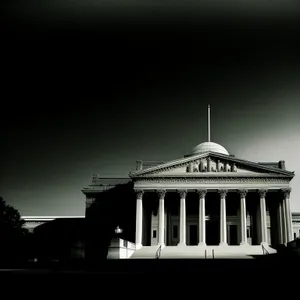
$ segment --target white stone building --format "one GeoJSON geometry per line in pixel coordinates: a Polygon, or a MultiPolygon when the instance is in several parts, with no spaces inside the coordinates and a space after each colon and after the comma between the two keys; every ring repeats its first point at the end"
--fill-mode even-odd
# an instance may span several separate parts
{"type": "Polygon", "coordinates": [[[155,258],[158,253],[161,258],[197,258],[213,256],[218,257],[245,257],[262,254],[266,251],[274,254],[278,245],[287,243],[299,235],[300,214],[295,214],[294,226],[290,209],[290,200],[291,192],[290,183],[294,176],[294,172],[286,170],[284,161],[274,162],[253,162],[230,155],[224,147],[216,143],[210,141],[210,125],[208,121],[208,141],[198,145],[183,157],[168,162],[137,162],[136,171],[129,173],[129,178],[117,179],[102,178],[98,175],[94,175],[92,185],[82,190],[86,197],[87,207],[95,200],[96,194],[113,187],[119,183],[132,181],[136,197],[136,219],[135,252],[129,257],[134,258],[155,258]]]}
{"type": "Polygon", "coordinates": [[[132,258],[155,257],[160,246],[160,257],[201,257],[210,255],[223,256],[241,256],[263,254],[263,247],[269,252],[275,252],[276,246],[286,243],[299,236],[300,224],[300,214],[295,214],[293,226],[290,209],[291,181],[294,176],[294,172],[286,171],[283,160],[276,163],[258,163],[239,159],[231,155],[220,145],[210,142],[205,142],[194,148],[191,154],[173,161],[160,163],[137,162],[137,171],[129,173],[130,179],[111,179],[94,176],[93,183],[83,191],[87,196],[87,206],[92,202],[96,193],[112,188],[119,183],[132,181],[136,195],[136,250],[131,256],[132,258]]]}

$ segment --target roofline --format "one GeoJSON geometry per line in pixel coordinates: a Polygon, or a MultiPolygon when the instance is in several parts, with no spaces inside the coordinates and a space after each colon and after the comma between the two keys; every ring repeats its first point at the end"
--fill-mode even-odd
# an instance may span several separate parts
{"type": "Polygon", "coordinates": [[[186,157],[181,158],[164,163],[166,164],[159,165],[143,170],[141,170],[129,173],[129,178],[133,178],[140,175],[146,174],[152,171],[159,170],[162,166],[166,167],[170,167],[174,165],[178,162],[184,163],[195,159],[199,159],[206,155],[211,154],[215,155],[233,162],[238,162],[261,169],[266,171],[270,171],[280,173],[284,175],[288,176],[292,178],[294,177],[294,172],[292,172],[285,170],[280,169],[259,164],[259,163],[233,157],[232,156],[219,153],[211,151],[208,151],[203,153],[196,155],[191,156],[186,158],[186,157]]]}
{"type": "Polygon", "coordinates": [[[22,216],[21,219],[26,220],[50,220],[66,218],[85,218],[85,216],[22,216]]]}

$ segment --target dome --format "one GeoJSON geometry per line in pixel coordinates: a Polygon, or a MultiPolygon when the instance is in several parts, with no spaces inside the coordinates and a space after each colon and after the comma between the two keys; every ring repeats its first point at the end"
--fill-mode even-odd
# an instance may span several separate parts
{"type": "Polygon", "coordinates": [[[193,148],[191,153],[192,155],[199,154],[209,151],[220,153],[225,155],[229,155],[228,151],[222,146],[219,144],[212,142],[206,142],[202,143],[193,148]]]}

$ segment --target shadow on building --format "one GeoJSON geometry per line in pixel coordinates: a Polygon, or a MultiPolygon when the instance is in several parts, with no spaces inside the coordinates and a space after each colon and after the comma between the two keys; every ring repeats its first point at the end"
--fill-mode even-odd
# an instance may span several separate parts
{"type": "Polygon", "coordinates": [[[119,238],[123,239],[129,242],[135,242],[136,199],[134,193],[132,181],[124,184],[119,184],[110,189],[97,194],[94,202],[86,210],[87,233],[86,240],[86,262],[88,266],[96,266],[107,259],[108,249],[112,239],[116,235],[115,230],[118,226],[123,230],[118,234],[119,238]]]}
{"type": "Polygon", "coordinates": [[[33,256],[33,260],[38,262],[38,265],[58,264],[64,266],[81,265],[84,263],[85,249],[85,241],[86,223],[84,218],[59,218],[36,227],[33,232],[31,252],[31,259],[33,256]]]}

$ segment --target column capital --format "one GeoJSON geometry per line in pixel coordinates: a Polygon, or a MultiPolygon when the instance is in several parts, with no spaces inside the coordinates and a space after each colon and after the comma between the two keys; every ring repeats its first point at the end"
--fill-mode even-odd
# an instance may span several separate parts
{"type": "Polygon", "coordinates": [[[228,191],[227,189],[221,189],[219,191],[218,189],[218,193],[222,196],[220,197],[226,197],[226,195],[228,191]]]}
{"type": "Polygon", "coordinates": [[[180,189],[182,190],[177,190],[177,194],[178,192],[180,194],[180,198],[185,198],[187,194],[187,190],[185,189],[180,189]]]}
{"type": "Polygon", "coordinates": [[[197,192],[200,198],[204,198],[207,193],[207,190],[205,189],[198,189],[197,192]]]}
{"type": "Polygon", "coordinates": [[[159,199],[164,199],[166,194],[166,190],[160,189],[162,190],[156,190],[157,195],[158,193],[159,199]]]}
{"type": "Polygon", "coordinates": [[[244,189],[240,189],[242,190],[238,190],[239,194],[240,194],[241,198],[245,198],[247,194],[248,190],[244,189]]]}
{"type": "Polygon", "coordinates": [[[258,192],[260,196],[260,198],[265,198],[265,197],[267,193],[267,189],[261,189],[259,190],[258,191],[258,192]]]}
{"type": "Polygon", "coordinates": [[[144,192],[144,190],[140,189],[135,189],[134,192],[136,195],[137,199],[142,199],[144,192]]]}
{"type": "Polygon", "coordinates": [[[287,188],[285,189],[281,189],[281,192],[283,192],[285,198],[289,198],[290,197],[291,189],[292,188],[287,188]]]}

